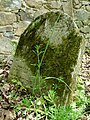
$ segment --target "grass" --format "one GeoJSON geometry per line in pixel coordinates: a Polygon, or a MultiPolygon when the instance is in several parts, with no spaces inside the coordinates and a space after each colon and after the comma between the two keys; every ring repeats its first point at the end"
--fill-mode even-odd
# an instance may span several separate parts
{"type": "MultiPolygon", "coordinates": [[[[82,114],[85,108],[85,103],[88,102],[84,99],[82,103],[82,97],[81,99],[79,95],[78,94],[78,99],[74,101],[71,105],[63,106],[58,105],[58,107],[55,103],[56,98],[57,100],[56,92],[52,90],[51,89],[48,93],[48,95],[43,94],[43,95],[39,97],[31,96],[32,95],[26,96],[21,96],[21,99],[19,103],[18,104],[14,104],[13,106],[17,114],[21,111],[22,111],[22,117],[23,117],[25,112],[30,113],[34,112],[35,113],[36,113],[37,120],[39,120],[38,114],[39,115],[40,115],[46,119],[44,120],[78,120],[82,114]]],[[[16,96],[14,92],[15,98],[16,96]]],[[[27,116],[28,118],[28,115],[27,116]]]]}
{"type": "Polygon", "coordinates": [[[65,106],[67,107],[61,106],[62,107],[58,106],[57,108],[54,108],[53,113],[51,110],[50,119],[51,120],[75,120],[80,117],[81,113],[80,111],[74,111],[71,106],[65,106]]]}

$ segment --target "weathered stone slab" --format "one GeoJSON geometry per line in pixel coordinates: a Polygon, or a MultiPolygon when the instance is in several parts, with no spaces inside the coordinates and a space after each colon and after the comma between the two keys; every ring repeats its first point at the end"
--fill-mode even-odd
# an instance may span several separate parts
{"type": "Polygon", "coordinates": [[[80,31],[81,29],[81,32],[86,33],[90,33],[90,26],[83,26],[85,27],[81,27],[80,31]]]}
{"type": "Polygon", "coordinates": [[[0,38],[0,45],[1,43],[2,47],[0,47],[0,54],[3,54],[6,55],[4,54],[8,55],[12,55],[14,51],[13,52],[14,48],[13,45],[10,39],[5,37],[1,37],[3,38],[0,38]]]}
{"type": "Polygon", "coordinates": [[[25,0],[26,4],[31,7],[38,8],[42,7],[42,3],[45,1],[41,0],[37,1],[38,0],[25,0]]]}
{"type": "Polygon", "coordinates": [[[59,1],[50,1],[46,3],[46,7],[49,9],[60,9],[61,7],[61,2],[59,1]]]}
{"type": "Polygon", "coordinates": [[[13,31],[13,27],[10,25],[6,25],[8,26],[0,26],[0,33],[6,32],[10,32],[13,31]]]}
{"type": "Polygon", "coordinates": [[[0,51],[0,62],[4,62],[2,61],[6,59],[10,56],[12,56],[16,53],[15,52],[16,47],[10,39],[2,36],[1,38],[0,36],[0,46],[1,44],[0,51]]]}
{"type": "Polygon", "coordinates": [[[16,36],[20,36],[28,26],[30,23],[31,22],[26,21],[22,21],[18,23],[19,24],[15,23],[13,25],[13,26],[15,30],[15,34],[16,36]]]}
{"type": "Polygon", "coordinates": [[[13,13],[7,12],[9,13],[5,12],[0,12],[0,24],[1,26],[13,24],[13,22],[16,22],[16,15],[13,13]]]}
{"type": "Polygon", "coordinates": [[[27,11],[21,10],[18,12],[18,16],[19,15],[21,20],[24,21],[32,21],[33,18],[31,14],[32,14],[31,11],[27,11]]]}
{"type": "Polygon", "coordinates": [[[36,18],[29,26],[21,36],[16,52],[13,64],[10,71],[9,77],[9,81],[13,79],[20,80],[24,86],[29,88],[31,92],[37,94],[46,93],[51,89],[55,90],[59,98],[57,101],[61,104],[65,104],[69,103],[72,99],[72,93],[71,89],[75,88],[77,73],[78,75],[81,59],[81,57],[84,51],[84,47],[85,45],[84,41],[77,31],[74,25],[73,21],[70,16],[67,15],[60,12],[49,12],[47,13],[42,15],[36,18]],[[63,82],[61,82],[61,78],[63,78],[63,82]]]}
{"type": "Polygon", "coordinates": [[[1,10],[6,11],[10,11],[15,10],[15,11],[21,8],[21,0],[0,0],[0,10],[3,11],[1,10]]]}

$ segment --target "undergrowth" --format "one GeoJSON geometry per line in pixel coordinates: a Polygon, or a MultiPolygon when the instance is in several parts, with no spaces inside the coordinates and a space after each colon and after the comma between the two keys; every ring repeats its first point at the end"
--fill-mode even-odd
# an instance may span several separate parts
{"type": "MultiPolygon", "coordinates": [[[[54,90],[50,90],[48,91],[48,95],[42,94],[41,96],[37,97],[34,95],[26,94],[28,95],[24,96],[22,94],[21,98],[20,103],[16,104],[12,104],[12,105],[14,108],[17,114],[20,111],[22,111],[22,117],[25,115],[23,114],[27,112],[30,113],[35,112],[37,117],[37,120],[39,120],[38,115],[41,115],[46,120],[79,120],[85,109],[87,104],[89,103],[89,101],[85,95],[84,86],[82,82],[81,82],[79,78],[78,77],[79,81],[76,92],[75,91],[74,102],[73,100],[72,104],[66,106],[64,105],[65,106],[56,105],[55,100],[57,100],[57,96],[55,91],[54,90]]],[[[12,96],[13,99],[16,96],[15,93],[12,96]]],[[[29,116],[27,114],[27,120],[29,116]]],[[[20,89],[20,85],[19,83],[19,87],[20,89]]]]}

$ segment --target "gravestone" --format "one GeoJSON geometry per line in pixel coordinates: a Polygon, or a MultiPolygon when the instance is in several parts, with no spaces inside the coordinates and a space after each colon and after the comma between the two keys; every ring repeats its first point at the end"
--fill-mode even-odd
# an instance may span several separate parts
{"type": "Polygon", "coordinates": [[[66,14],[59,12],[48,12],[36,18],[28,27],[21,36],[16,51],[13,63],[10,72],[8,80],[10,81],[13,79],[21,81],[24,87],[29,88],[30,92],[36,94],[36,95],[45,93],[46,95],[49,90],[55,90],[58,97],[57,103],[64,104],[69,104],[72,100],[72,96],[74,88],[75,88],[76,80],[80,68],[81,56],[83,55],[84,49],[85,44],[84,41],[80,35],[75,27],[74,23],[70,16],[66,14]]]}

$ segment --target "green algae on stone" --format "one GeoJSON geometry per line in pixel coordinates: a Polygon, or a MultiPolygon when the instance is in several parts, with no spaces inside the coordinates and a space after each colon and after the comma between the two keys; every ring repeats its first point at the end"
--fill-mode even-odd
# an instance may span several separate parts
{"type": "MultiPolygon", "coordinates": [[[[69,104],[72,99],[72,93],[75,87],[76,79],[78,73],[76,69],[81,55],[79,55],[84,53],[79,51],[84,51],[84,43],[82,37],[77,32],[72,19],[67,15],[59,12],[49,12],[38,17],[33,21],[20,37],[19,43],[17,47],[13,64],[10,71],[9,80],[14,79],[20,80],[23,84],[24,86],[28,86],[30,90],[31,93],[35,87],[37,88],[35,92],[35,94],[47,93],[49,90],[54,89],[56,92],[58,97],[59,97],[57,101],[61,104],[69,104]],[[39,51],[37,52],[40,52],[39,57],[39,61],[36,52],[36,46],[39,46],[39,51]],[[40,77],[37,76],[37,68],[38,70],[39,68],[39,73],[40,77]],[[41,64],[38,69],[38,60],[41,64]],[[38,91],[39,88],[42,92],[38,91]],[[46,79],[45,78],[51,78],[49,79],[44,80],[46,79]],[[63,78],[63,81],[61,81],[61,78],[63,78]]],[[[79,65],[78,68],[79,70],[79,65]]]]}

